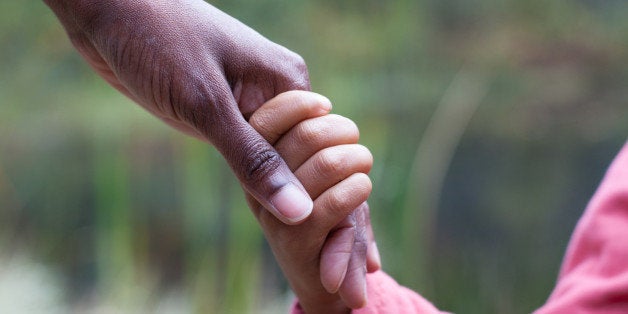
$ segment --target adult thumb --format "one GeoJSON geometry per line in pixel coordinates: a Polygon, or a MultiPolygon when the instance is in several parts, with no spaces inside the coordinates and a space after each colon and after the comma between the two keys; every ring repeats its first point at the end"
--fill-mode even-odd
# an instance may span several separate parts
{"type": "Polygon", "coordinates": [[[287,224],[298,224],[311,214],[313,207],[313,202],[301,184],[278,153],[244,118],[240,112],[234,98],[228,98],[228,103],[218,107],[221,112],[216,113],[218,117],[210,128],[210,139],[226,160],[245,189],[263,206],[281,221],[287,224]]]}

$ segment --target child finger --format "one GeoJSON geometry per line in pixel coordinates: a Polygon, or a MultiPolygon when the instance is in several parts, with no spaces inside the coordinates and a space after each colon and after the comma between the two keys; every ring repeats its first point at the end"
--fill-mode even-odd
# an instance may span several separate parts
{"type": "Polygon", "coordinates": [[[249,124],[265,139],[272,145],[285,133],[298,123],[304,120],[325,115],[331,110],[331,103],[326,97],[312,92],[304,91],[289,91],[279,95],[268,101],[252,114],[249,120],[249,124]]]}
{"type": "Polygon", "coordinates": [[[368,173],[371,169],[373,162],[373,156],[367,148],[358,144],[346,144],[326,148],[317,152],[306,161],[294,172],[310,196],[314,199],[318,197],[321,193],[355,173],[368,173]]]}
{"type": "Polygon", "coordinates": [[[324,148],[344,144],[354,144],[358,142],[359,136],[359,130],[353,121],[344,117],[333,114],[306,120],[300,123],[290,130],[276,142],[275,148],[284,158],[290,169],[294,171],[298,167],[316,152],[324,148]]]}
{"type": "Polygon", "coordinates": [[[358,210],[362,210],[364,215],[364,221],[366,233],[367,241],[367,272],[372,273],[380,269],[381,269],[381,260],[378,248],[375,239],[373,229],[371,224],[370,215],[370,208],[367,202],[364,202],[358,210]]]}
{"type": "Polygon", "coordinates": [[[309,220],[311,220],[311,225],[315,228],[322,234],[326,234],[336,226],[356,208],[361,204],[366,201],[371,192],[372,186],[370,179],[365,173],[355,173],[350,176],[321,194],[314,202],[314,209],[309,220]]]}
{"type": "Polygon", "coordinates": [[[348,215],[341,224],[347,225],[330,232],[324,244],[320,254],[320,268],[321,282],[324,288],[330,293],[337,293],[345,277],[349,264],[355,238],[355,223],[348,221],[353,219],[352,215],[348,215]]]}
{"type": "Polygon", "coordinates": [[[354,219],[354,240],[345,277],[340,287],[339,292],[340,297],[348,307],[355,309],[363,307],[366,303],[367,299],[366,287],[367,257],[367,242],[365,208],[366,201],[356,208],[351,215],[354,219]]]}

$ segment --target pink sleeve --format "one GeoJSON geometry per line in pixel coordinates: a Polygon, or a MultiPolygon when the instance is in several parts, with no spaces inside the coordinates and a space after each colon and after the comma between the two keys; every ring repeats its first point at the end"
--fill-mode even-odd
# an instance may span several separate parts
{"type": "MultiPolygon", "coordinates": [[[[357,310],[353,310],[353,314],[395,313],[395,314],[424,313],[428,314],[435,313],[441,313],[428,301],[416,293],[409,289],[399,285],[397,282],[381,270],[371,274],[367,274],[367,293],[368,301],[365,307],[357,310]]],[[[291,314],[302,314],[303,312],[296,300],[291,309],[291,314]]]]}
{"type": "Polygon", "coordinates": [[[563,262],[556,287],[545,305],[536,312],[537,314],[556,313],[628,313],[628,144],[626,144],[609,169],[600,186],[588,205],[573,234],[563,262]]]}

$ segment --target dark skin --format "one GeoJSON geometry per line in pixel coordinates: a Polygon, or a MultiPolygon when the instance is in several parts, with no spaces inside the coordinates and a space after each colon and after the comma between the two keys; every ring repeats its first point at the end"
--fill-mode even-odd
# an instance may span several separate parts
{"type": "MultiPolygon", "coordinates": [[[[310,90],[310,84],[306,65],[300,56],[270,41],[242,23],[201,0],[125,0],[109,1],[87,0],[44,0],[60,20],[77,50],[96,72],[112,86],[163,121],[178,130],[212,144],[224,157],[246,190],[267,210],[284,224],[299,224],[309,216],[313,203],[302,185],[278,153],[247,121],[251,114],[266,101],[283,92],[291,90],[310,90]]],[[[351,304],[361,304],[360,298],[363,287],[347,282],[342,285],[346,295],[355,295],[356,300],[346,300],[351,304]]],[[[342,238],[330,238],[326,246],[347,247],[342,238]]],[[[352,265],[366,265],[366,256],[362,253],[359,261],[351,260],[352,265]]],[[[364,277],[363,273],[351,273],[356,267],[349,269],[346,278],[364,277]]],[[[365,245],[354,240],[353,250],[361,251],[365,245]]],[[[367,225],[366,221],[356,225],[367,225]]]]}

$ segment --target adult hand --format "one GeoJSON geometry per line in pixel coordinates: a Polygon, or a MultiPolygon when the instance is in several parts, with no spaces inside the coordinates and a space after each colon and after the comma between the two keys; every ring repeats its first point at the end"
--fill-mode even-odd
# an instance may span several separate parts
{"type": "Polygon", "coordinates": [[[201,0],[125,0],[109,1],[87,0],[45,0],[62,22],[73,44],[90,65],[110,84],[165,122],[179,130],[209,142],[221,152],[243,185],[263,206],[284,223],[297,224],[309,215],[313,205],[312,201],[280,156],[245,120],[265,101],[284,91],[297,89],[309,90],[309,79],[305,64],[301,57],[270,41],[240,22],[201,0]]]}

